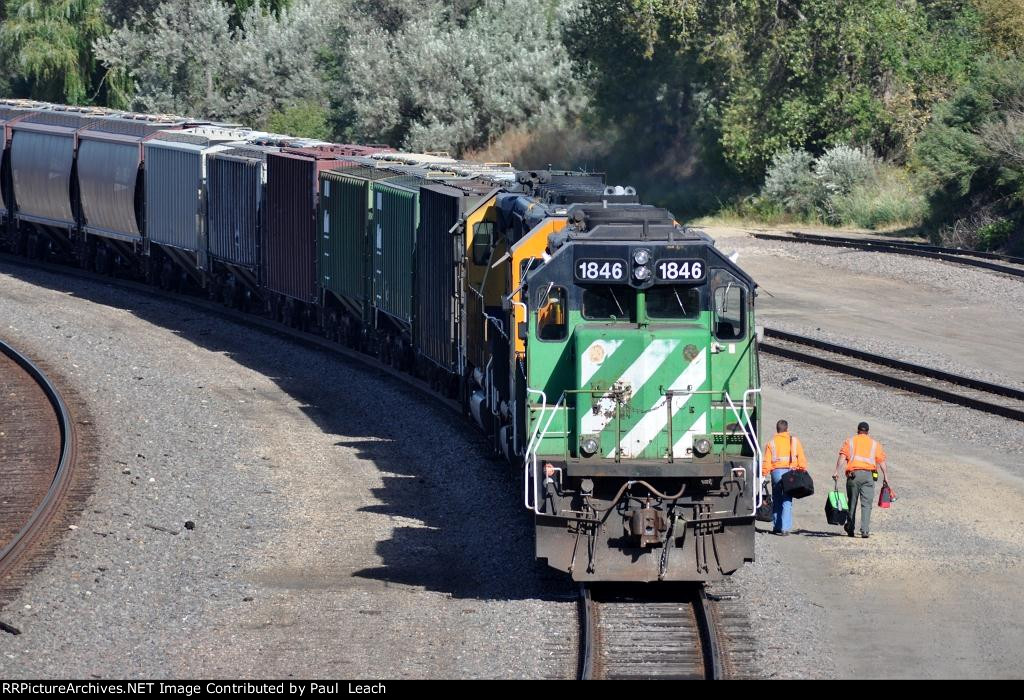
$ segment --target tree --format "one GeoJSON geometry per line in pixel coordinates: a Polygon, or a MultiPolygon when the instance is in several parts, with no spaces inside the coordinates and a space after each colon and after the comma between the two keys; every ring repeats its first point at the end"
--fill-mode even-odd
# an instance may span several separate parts
{"type": "MultiPolygon", "coordinates": [[[[915,147],[914,164],[920,181],[930,194],[931,224],[966,227],[970,234],[1002,220],[1024,223],[1024,61],[1017,59],[990,59],[982,63],[976,75],[949,100],[938,107],[933,121],[924,132],[915,147]]],[[[967,243],[975,243],[968,235],[967,243]]]]}
{"type": "Polygon", "coordinates": [[[94,56],[92,45],[95,40],[106,35],[109,29],[103,15],[102,0],[15,0],[6,6],[7,18],[0,27],[0,49],[16,95],[42,100],[75,104],[119,102],[123,96],[123,85],[115,81],[106,80],[105,71],[94,56]]]}
{"type": "Polygon", "coordinates": [[[994,52],[1002,58],[1024,57],[1024,0],[975,0],[981,19],[982,28],[994,52]]]}
{"type": "Polygon", "coordinates": [[[269,117],[265,125],[266,130],[275,133],[322,140],[328,140],[332,137],[328,121],[328,110],[322,105],[310,102],[300,102],[273,112],[269,117]]]}
{"type": "Polygon", "coordinates": [[[122,27],[96,42],[96,54],[112,72],[132,85],[131,107],[140,111],[161,112],[237,121],[254,126],[264,125],[272,113],[297,104],[323,102],[326,89],[319,67],[319,54],[332,32],[331,24],[333,0],[303,0],[275,15],[256,5],[245,11],[237,28],[232,26],[232,8],[217,0],[167,0],[149,17],[138,15],[133,23],[122,27]]]}
{"type": "MultiPolygon", "coordinates": [[[[163,0],[104,0],[104,10],[109,22],[115,27],[119,27],[136,19],[140,14],[144,17],[152,16],[163,0]]],[[[232,9],[232,27],[238,27],[246,11],[253,7],[261,4],[258,0],[221,0],[232,9]]],[[[290,0],[266,0],[262,3],[262,10],[277,15],[290,4],[290,0]]]]}
{"type": "Polygon", "coordinates": [[[773,155],[792,146],[818,152],[836,142],[859,142],[888,157],[901,159],[928,119],[931,107],[965,80],[981,47],[977,13],[967,0],[865,0],[839,3],[823,0],[585,0],[584,10],[570,26],[566,41],[586,71],[605,121],[644,131],[651,138],[668,144],[680,134],[703,141],[707,159],[719,152],[734,172],[757,178],[773,155]]]}
{"type": "Polygon", "coordinates": [[[413,149],[460,151],[489,143],[510,128],[544,122],[558,124],[581,107],[583,92],[573,75],[569,56],[559,40],[560,27],[570,3],[549,0],[538,12],[537,3],[526,0],[484,0],[464,17],[464,24],[438,3],[401,21],[392,32],[378,25],[372,16],[358,15],[348,22],[349,39],[339,59],[335,107],[339,129],[349,140],[390,143],[413,149]]]}

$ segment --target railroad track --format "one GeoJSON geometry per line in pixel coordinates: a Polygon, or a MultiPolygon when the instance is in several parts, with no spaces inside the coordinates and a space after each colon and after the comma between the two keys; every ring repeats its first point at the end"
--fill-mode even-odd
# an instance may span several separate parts
{"type": "Polygon", "coordinates": [[[0,454],[3,482],[0,486],[4,498],[0,563],[0,581],[4,581],[24,556],[42,536],[53,518],[57,514],[69,488],[77,453],[74,424],[67,406],[57,388],[40,368],[27,357],[5,342],[0,341],[0,384],[5,389],[4,420],[5,435],[0,454]]]}
{"type": "Polygon", "coordinates": [[[758,239],[803,243],[836,247],[845,247],[878,252],[884,252],[936,259],[954,263],[987,269],[1018,277],[1024,277],[1024,259],[998,253],[947,248],[912,242],[880,239],[842,237],[796,232],[775,233],[751,232],[751,236],[758,239]]]}
{"type": "Polygon", "coordinates": [[[581,584],[579,593],[580,629],[580,653],[578,677],[583,680],[693,679],[719,680],[725,676],[725,664],[712,602],[708,599],[702,586],[673,587],[671,592],[613,587],[595,589],[581,584]]]}
{"type": "MultiPolygon", "coordinates": [[[[655,600],[622,600],[623,605],[640,606],[648,612],[650,621],[661,620],[660,630],[651,630],[657,637],[644,637],[641,650],[658,640],[665,639],[665,664],[656,671],[652,658],[630,671],[638,649],[622,649],[623,660],[610,659],[600,649],[608,649],[613,617],[605,601],[601,617],[590,617],[589,609],[581,608],[581,622],[598,634],[595,638],[585,631],[581,633],[581,650],[588,649],[580,658],[580,677],[625,677],[638,670],[653,677],[666,678],[687,677],[702,678],[739,677],[748,669],[747,677],[756,677],[756,641],[751,634],[746,612],[741,604],[732,606],[720,601],[739,600],[739,595],[727,592],[723,595],[704,595],[704,590],[691,587],[684,598],[667,601],[663,593],[655,600]],[[677,638],[672,649],[673,626],[686,625],[690,636],[677,638]],[[727,641],[729,653],[723,662],[721,639],[727,641]],[[605,626],[598,631],[598,620],[605,626]],[[695,653],[700,654],[700,659],[692,658],[695,653]]],[[[149,297],[183,303],[249,327],[267,331],[346,358],[391,377],[456,413],[462,414],[460,403],[440,396],[428,384],[365,354],[338,344],[321,336],[285,326],[275,321],[238,310],[196,296],[159,290],[139,282],[109,277],[61,264],[23,258],[0,252],[0,262],[23,268],[40,270],[131,290],[149,297]]],[[[626,607],[616,607],[620,622],[617,629],[626,630],[630,616],[626,607]]],[[[589,589],[585,589],[588,606],[592,602],[589,589]]],[[[65,431],[71,431],[65,412],[65,431]]]]}
{"type": "Polygon", "coordinates": [[[758,345],[764,352],[943,401],[1016,420],[1024,421],[1024,391],[931,368],[779,330],[765,329],[765,340],[758,345]]]}

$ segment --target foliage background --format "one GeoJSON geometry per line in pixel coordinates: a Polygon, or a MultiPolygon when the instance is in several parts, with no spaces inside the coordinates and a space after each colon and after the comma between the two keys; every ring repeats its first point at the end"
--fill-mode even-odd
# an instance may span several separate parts
{"type": "Polygon", "coordinates": [[[744,217],[878,227],[917,227],[966,245],[1010,246],[1020,239],[1024,193],[1024,0],[454,0],[53,0],[7,0],[0,4],[0,91],[9,96],[218,118],[281,132],[505,160],[533,168],[548,165],[606,170],[611,180],[637,185],[645,197],[686,216],[726,211],[744,217]],[[840,189],[824,188],[821,173],[840,153],[868,164],[857,181],[840,189]]]}

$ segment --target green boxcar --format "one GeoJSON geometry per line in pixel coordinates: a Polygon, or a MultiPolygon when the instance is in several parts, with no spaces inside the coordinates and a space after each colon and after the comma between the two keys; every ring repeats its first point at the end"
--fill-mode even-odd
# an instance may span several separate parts
{"type": "Polygon", "coordinates": [[[371,322],[375,310],[386,314],[405,326],[410,323],[412,308],[413,260],[419,212],[418,195],[418,178],[399,175],[391,171],[355,166],[321,173],[318,250],[320,284],[325,294],[331,295],[344,304],[365,322],[371,322]]]}
{"type": "Polygon", "coordinates": [[[320,199],[318,247],[318,274],[321,287],[325,295],[332,295],[345,304],[359,317],[364,318],[367,312],[366,303],[371,291],[368,237],[371,208],[370,179],[354,176],[340,170],[333,170],[320,173],[320,199]]]}
{"type": "Polygon", "coordinates": [[[373,202],[372,220],[373,232],[373,287],[372,304],[375,309],[390,316],[404,327],[408,327],[411,322],[415,247],[419,215],[419,189],[416,178],[400,177],[371,183],[373,202]]]}

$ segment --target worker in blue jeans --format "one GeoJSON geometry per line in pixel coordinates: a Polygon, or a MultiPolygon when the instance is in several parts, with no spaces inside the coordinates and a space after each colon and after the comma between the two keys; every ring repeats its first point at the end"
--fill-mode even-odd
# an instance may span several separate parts
{"type": "Polygon", "coordinates": [[[766,443],[762,463],[762,476],[771,479],[772,485],[773,515],[773,534],[787,536],[792,528],[792,498],[783,492],[781,482],[783,475],[793,469],[806,470],[807,464],[802,445],[796,437],[790,435],[787,420],[779,420],[776,425],[777,433],[766,443]]]}

